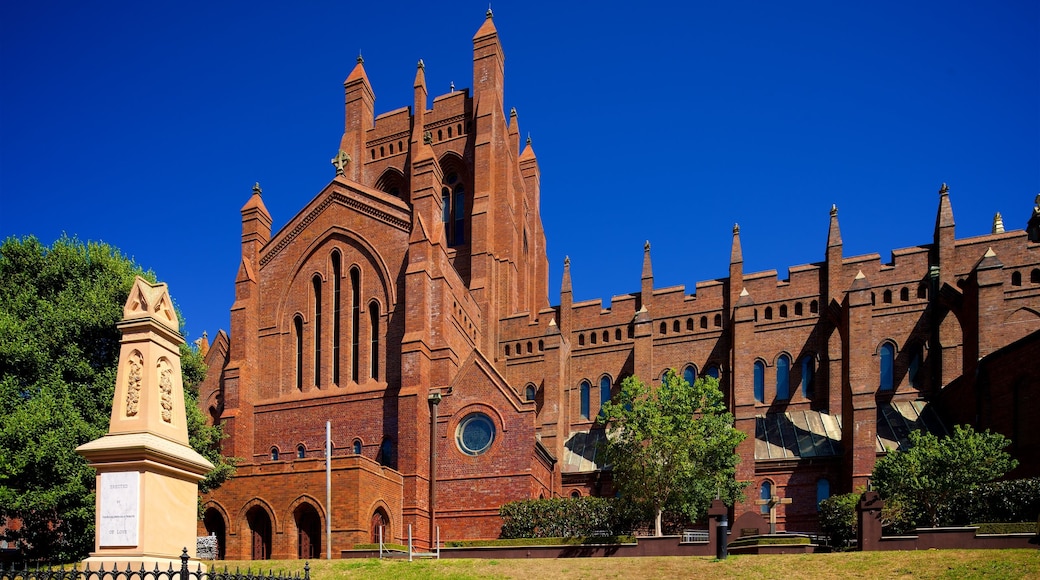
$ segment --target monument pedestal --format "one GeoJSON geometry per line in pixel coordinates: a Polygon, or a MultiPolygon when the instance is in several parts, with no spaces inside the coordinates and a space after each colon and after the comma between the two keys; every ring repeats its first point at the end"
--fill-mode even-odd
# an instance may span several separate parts
{"type": "MultiPolygon", "coordinates": [[[[111,421],[108,434],[77,449],[96,470],[96,526],[95,551],[82,564],[92,569],[153,570],[180,570],[182,552],[186,547],[189,557],[195,557],[198,483],[214,466],[189,446],[180,363],[179,345],[184,342],[177,330],[178,323],[164,284],[152,285],[138,276],[130,293],[119,328],[123,333],[111,421]]],[[[193,571],[201,564],[196,561],[189,566],[193,571]]]]}

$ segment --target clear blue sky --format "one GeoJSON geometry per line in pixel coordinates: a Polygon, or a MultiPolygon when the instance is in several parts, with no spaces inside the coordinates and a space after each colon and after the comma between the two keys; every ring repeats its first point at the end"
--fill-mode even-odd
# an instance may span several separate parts
{"type": "MultiPolygon", "coordinates": [[[[732,223],[740,222],[746,272],[776,269],[784,279],[790,266],[822,260],[830,205],[838,204],[846,256],[877,252],[888,262],[892,249],[931,242],[940,183],[949,182],[959,238],[989,233],[993,213],[1001,211],[1008,229],[1023,228],[1040,187],[1040,2],[988,2],[494,2],[495,23],[506,53],[506,107],[517,108],[522,135],[531,135],[542,173],[542,215],[548,237],[551,301],[557,304],[563,258],[570,255],[576,301],[638,291],[643,241],[650,239],[657,288],[726,276],[732,223]]],[[[240,209],[259,180],[277,231],[334,176],[331,164],[344,126],[342,84],[361,49],[376,96],[376,114],[409,105],[416,62],[424,58],[431,97],[472,84],[471,38],[484,19],[487,2],[7,2],[0,3],[0,236],[34,234],[48,245],[63,233],[111,243],[165,280],[186,318],[188,339],[227,327],[240,248],[240,209]]]]}

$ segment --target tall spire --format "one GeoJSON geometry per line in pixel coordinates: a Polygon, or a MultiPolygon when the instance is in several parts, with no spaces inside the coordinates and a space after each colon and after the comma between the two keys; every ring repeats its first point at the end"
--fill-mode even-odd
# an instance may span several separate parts
{"type": "Polygon", "coordinates": [[[561,293],[572,294],[572,284],[570,270],[570,261],[569,256],[565,256],[563,272],[562,278],[561,293]]]}
{"type": "Polygon", "coordinates": [[[830,212],[830,222],[827,243],[828,248],[843,245],[838,220],[838,209],[833,203],[830,212]]]}
{"type": "Polygon", "coordinates": [[[641,297],[642,301],[641,306],[647,308],[652,297],[653,285],[653,277],[650,252],[650,244],[647,240],[644,245],[644,252],[641,281],[641,297]]]}
{"type": "Polygon", "coordinates": [[[732,230],[733,234],[731,249],[731,255],[730,264],[743,263],[742,252],[739,233],[740,229],[739,224],[735,223],[732,230]]]}
{"type": "Polygon", "coordinates": [[[951,227],[955,225],[952,207],[949,197],[949,189],[946,183],[943,183],[939,191],[940,199],[940,203],[936,221],[936,229],[937,233],[940,228],[951,227]]]}

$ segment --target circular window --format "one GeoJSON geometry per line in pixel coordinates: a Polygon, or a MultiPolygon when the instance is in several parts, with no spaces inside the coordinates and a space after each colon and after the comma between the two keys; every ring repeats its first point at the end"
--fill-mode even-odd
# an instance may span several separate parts
{"type": "Polygon", "coordinates": [[[479,455],[489,449],[494,440],[495,432],[494,424],[489,417],[482,413],[474,413],[467,416],[458,426],[456,436],[458,447],[465,453],[471,455],[479,455]]]}

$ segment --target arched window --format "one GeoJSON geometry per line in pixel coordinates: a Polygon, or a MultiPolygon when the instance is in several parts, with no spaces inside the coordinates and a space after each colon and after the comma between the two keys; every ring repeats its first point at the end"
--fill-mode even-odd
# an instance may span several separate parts
{"type": "Polygon", "coordinates": [[[781,400],[786,400],[790,398],[790,384],[789,380],[790,374],[790,357],[784,353],[778,359],[776,364],[777,398],[781,400]]]}
{"type": "Polygon", "coordinates": [[[530,341],[528,341],[526,347],[527,345],[527,352],[528,354],[532,354],[533,352],[533,343],[530,341]]]}
{"type": "Polygon", "coordinates": [[[813,392],[815,369],[815,362],[813,356],[809,355],[802,358],[801,365],[801,380],[802,396],[807,399],[813,398],[813,392]]]}
{"type": "Polygon", "coordinates": [[[466,194],[464,186],[456,172],[448,172],[444,178],[444,186],[442,190],[442,196],[443,212],[442,217],[449,246],[457,246],[465,243],[466,194]]]}
{"type": "Polygon", "coordinates": [[[694,365],[690,364],[685,367],[683,373],[683,379],[691,386],[695,383],[697,375],[697,371],[694,365]]]}
{"type": "Polygon", "coordinates": [[[819,510],[819,506],[821,502],[829,498],[831,493],[829,480],[825,478],[820,478],[817,483],[817,510],[819,510]]]}
{"type": "Polygon", "coordinates": [[[596,332],[591,332],[589,337],[590,339],[590,343],[593,345],[597,344],[598,336],[596,332]]]}
{"type": "Polygon", "coordinates": [[[360,439],[355,439],[353,442],[352,449],[354,454],[359,456],[362,452],[362,443],[360,439]]]}
{"type": "Polygon", "coordinates": [[[1014,286],[1022,286],[1022,274],[1016,271],[1012,273],[1011,280],[1011,284],[1014,286]]]}
{"type": "Polygon", "coordinates": [[[764,376],[765,366],[763,362],[757,359],[754,364],[754,372],[753,376],[754,384],[754,397],[757,402],[764,402],[764,376]]]}
{"type": "Polygon", "coordinates": [[[716,379],[720,379],[720,370],[717,366],[709,366],[705,373],[707,377],[708,376],[716,379]]]}
{"type": "Polygon", "coordinates": [[[883,292],[883,302],[887,304],[892,302],[893,298],[892,291],[887,289],[883,292]]]}
{"type": "Polygon", "coordinates": [[[815,314],[819,312],[819,305],[817,300],[812,300],[810,303],[810,313],[815,314]]]}
{"type": "Polygon", "coordinates": [[[661,322],[660,325],[660,329],[659,333],[663,335],[667,333],[667,323],[665,322],[661,322]]]}
{"type": "Polygon", "coordinates": [[[591,386],[588,381],[582,381],[579,388],[580,394],[580,410],[581,418],[586,419],[590,418],[590,394],[591,386]]]}
{"type": "Polygon", "coordinates": [[[506,344],[505,347],[505,356],[508,357],[510,356],[511,352],[511,348],[509,344],[506,344]]]}
{"type": "Polygon", "coordinates": [[[536,397],[536,389],[533,384],[529,384],[525,389],[525,400],[530,401],[535,401],[536,397]]]}
{"type": "Polygon", "coordinates": [[[900,300],[904,302],[909,300],[909,290],[907,287],[903,287],[900,291],[900,300]]]}
{"type": "Polygon", "coordinates": [[[689,331],[693,331],[694,329],[694,322],[692,318],[688,318],[686,321],[686,330],[689,331]]]}
{"type": "Polygon", "coordinates": [[[295,339],[296,365],[296,388],[302,391],[303,379],[303,320],[298,314],[293,320],[295,339]]]}
{"type": "Polygon", "coordinates": [[[540,339],[538,342],[538,351],[541,352],[544,350],[544,341],[540,339]]]}
{"type": "Polygon", "coordinates": [[[379,314],[380,310],[378,302],[373,301],[369,303],[370,325],[370,329],[371,333],[370,338],[370,375],[372,379],[379,380],[379,338],[380,334],[379,325],[379,314]]]}
{"type": "Polygon", "coordinates": [[[270,455],[271,461],[278,461],[280,456],[279,450],[276,446],[272,446],[270,451],[270,455]]]}
{"type": "Polygon", "coordinates": [[[680,332],[680,323],[678,320],[674,320],[676,321],[673,321],[673,332],[676,333],[680,332]]]}
{"type": "Polygon", "coordinates": [[[660,384],[663,385],[666,383],[667,379],[670,369],[665,369],[660,375],[660,384]]]}
{"type": "Polygon", "coordinates": [[[322,303],[321,296],[321,280],[319,276],[314,276],[312,280],[314,296],[314,386],[320,386],[321,378],[321,348],[322,344],[321,327],[322,303]]]}
{"type": "Polygon", "coordinates": [[[604,343],[610,342],[609,341],[609,331],[604,330],[602,334],[602,339],[604,343]]]}
{"type": "Polygon", "coordinates": [[[585,344],[585,338],[584,334],[579,334],[578,338],[578,342],[579,346],[584,346],[585,344]]]}
{"type": "Polygon", "coordinates": [[[303,444],[299,444],[296,449],[297,453],[297,458],[300,459],[304,459],[306,456],[306,449],[304,445],[303,444]]]}
{"type": "Polygon", "coordinates": [[[927,286],[924,282],[918,285],[917,294],[917,299],[927,299],[927,286]]]}
{"type": "Polygon", "coordinates": [[[522,346],[519,342],[515,344],[515,349],[516,353],[518,356],[522,354],[522,346]]]}
{"type": "Polygon", "coordinates": [[[714,325],[717,329],[722,327],[722,315],[717,313],[714,317],[714,325]]]}
{"type": "Polygon", "coordinates": [[[612,379],[608,376],[603,376],[600,381],[600,404],[601,408],[611,400],[612,379]]]}
{"type": "Polygon", "coordinates": [[[772,320],[773,318],[773,310],[771,306],[767,306],[765,309],[764,314],[764,318],[767,320],[772,320]]]}
{"type": "Polygon", "coordinates": [[[1030,276],[1030,282],[1033,284],[1040,284],[1040,269],[1032,269],[1030,276]]]}
{"type": "Polygon", "coordinates": [[[891,343],[885,342],[880,349],[880,390],[885,391],[890,391],[894,389],[894,362],[895,348],[891,343]]]}
{"type": "Polygon", "coordinates": [[[357,384],[359,377],[359,352],[360,330],[360,271],[357,267],[350,268],[351,292],[351,306],[352,310],[351,321],[351,379],[357,384]]]}
{"type": "Polygon", "coordinates": [[[802,316],[803,314],[803,305],[800,301],[795,303],[794,311],[796,316],[802,316]]]}
{"type": "Polygon", "coordinates": [[[622,339],[622,332],[620,328],[616,328],[618,329],[615,329],[615,340],[617,341],[621,341],[622,339]]]}
{"type": "Polygon", "coordinates": [[[333,273],[333,359],[332,370],[333,376],[332,380],[334,384],[339,384],[340,380],[340,357],[341,323],[341,257],[339,252],[333,252],[331,257],[333,273]]]}
{"type": "Polygon", "coordinates": [[[788,316],[788,309],[787,305],[781,305],[779,308],[779,316],[782,318],[787,318],[788,316]]]}
{"type": "Polygon", "coordinates": [[[707,329],[708,327],[708,320],[707,316],[702,316],[700,319],[700,328],[703,329],[707,329]]]}
{"type": "MultiPolygon", "coordinates": [[[[773,494],[772,489],[772,483],[767,480],[762,482],[759,495],[761,500],[770,500],[773,494]]],[[[760,510],[762,514],[769,514],[769,508],[768,504],[763,504],[760,510]]]]}
{"type": "Polygon", "coordinates": [[[570,495],[571,499],[576,499],[581,497],[581,493],[577,490],[573,490],[570,495]]]}

